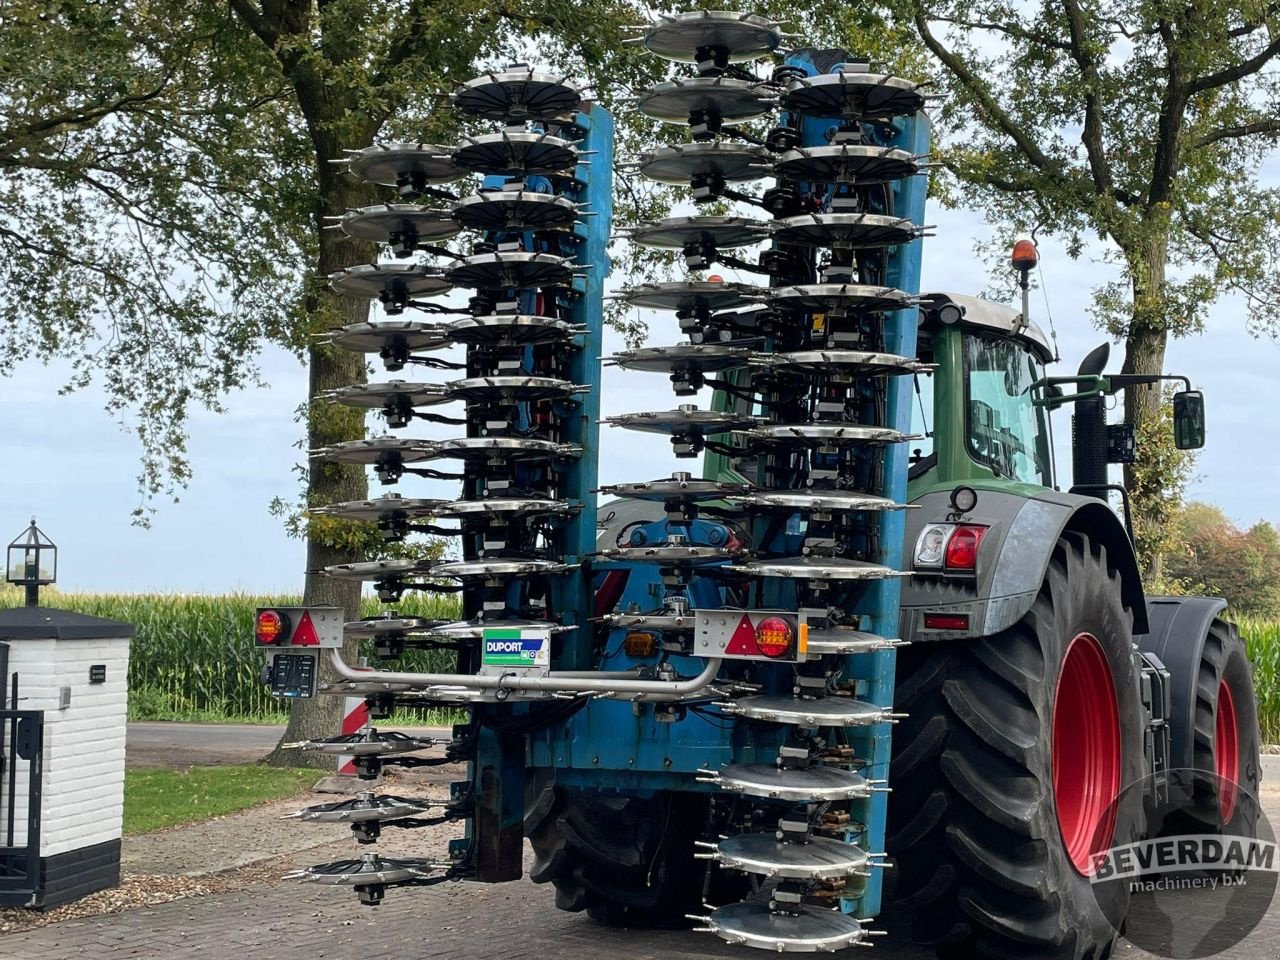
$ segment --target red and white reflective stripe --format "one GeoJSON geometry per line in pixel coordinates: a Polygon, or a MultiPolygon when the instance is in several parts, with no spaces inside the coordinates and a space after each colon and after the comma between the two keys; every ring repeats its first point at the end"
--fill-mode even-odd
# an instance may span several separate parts
{"type": "MultiPolygon", "coordinates": [[[[366,701],[360,697],[346,697],[344,703],[344,714],[340,732],[345,735],[357,733],[369,724],[369,713],[366,701]]],[[[349,755],[340,755],[338,759],[338,775],[353,776],[357,773],[353,757],[349,755]]]]}

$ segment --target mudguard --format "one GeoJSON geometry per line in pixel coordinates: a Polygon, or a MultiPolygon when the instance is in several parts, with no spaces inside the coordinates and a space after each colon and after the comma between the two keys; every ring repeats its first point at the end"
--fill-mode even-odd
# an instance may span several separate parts
{"type": "MultiPolygon", "coordinates": [[[[1123,601],[1134,613],[1134,636],[1148,632],[1147,608],[1134,549],[1123,524],[1107,504],[1099,499],[1028,486],[1025,493],[983,488],[976,484],[978,504],[957,522],[985,524],[990,527],[980,546],[976,573],[963,575],[916,571],[902,586],[902,639],[917,642],[992,635],[1017,623],[1029,610],[1043,582],[1057,539],[1066,531],[1082,533],[1106,549],[1108,560],[1120,576],[1123,601]],[[941,630],[924,628],[925,613],[963,614],[968,616],[968,630],[941,630]]],[[[912,502],[919,508],[908,512],[904,556],[909,565],[914,558],[916,541],[925,524],[953,520],[949,489],[926,493],[912,502]]]]}
{"type": "Polygon", "coordinates": [[[1155,654],[1169,671],[1172,703],[1171,718],[1174,732],[1170,767],[1174,769],[1194,767],[1192,738],[1186,734],[1178,735],[1179,730],[1188,729],[1183,719],[1192,717],[1195,709],[1196,686],[1204,644],[1212,622],[1228,607],[1225,599],[1200,597],[1154,597],[1147,600],[1149,630],[1143,635],[1135,638],[1142,652],[1155,654]]]}

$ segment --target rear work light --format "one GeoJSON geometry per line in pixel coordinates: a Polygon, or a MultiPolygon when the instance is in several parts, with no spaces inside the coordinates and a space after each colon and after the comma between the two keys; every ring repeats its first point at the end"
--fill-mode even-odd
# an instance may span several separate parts
{"type": "Polygon", "coordinates": [[[257,615],[255,623],[255,637],[258,643],[266,645],[274,644],[281,636],[287,634],[289,626],[287,616],[275,610],[261,610],[257,615]]]}
{"type": "Polygon", "coordinates": [[[925,526],[917,539],[914,556],[914,564],[917,569],[944,570],[950,572],[971,573],[976,570],[979,548],[982,541],[989,529],[988,525],[974,524],[934,523],[925,526]]]}
{"type": "Polygon", "coordinates": [[[780,617],[767,617],[756,626],[755,633],[756,644],[762,654],[768,657],[774,658],[785,656],[790,650],[795,637],[791,624],[786,620],[780,617]]]}

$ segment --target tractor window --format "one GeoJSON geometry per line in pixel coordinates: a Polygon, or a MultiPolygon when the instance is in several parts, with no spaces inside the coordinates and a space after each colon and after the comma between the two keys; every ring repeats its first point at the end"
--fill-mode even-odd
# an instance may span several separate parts
{"type": "Polygon", "coordinates": [[[963,339],[967,389],[966,406],[966,437],[970,453],[979,462],[989,466],[1000,476],[1046,486],[1052,484],[1049,433],[1043,410],[1033,405],[1033,386],[1043,375],[1043,368],[1032,355],[1012,340],[966,334],[963,339]]]}

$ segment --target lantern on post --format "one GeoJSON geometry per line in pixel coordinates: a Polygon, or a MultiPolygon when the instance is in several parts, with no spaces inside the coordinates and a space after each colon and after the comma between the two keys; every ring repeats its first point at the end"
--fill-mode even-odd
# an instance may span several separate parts
{"type": "Polygon", "coordinates": [[[36,525],[36,519],[32,517],[30,526],[8,546],[6,579],[8,583],[24,585],[26,589],[26,607],[38,607],[38,591],[40,586],[54,583],[56,579],[57,547],[36,525]]]}

